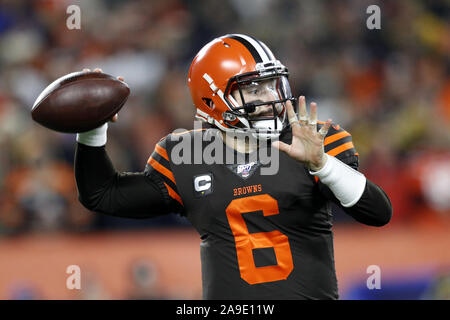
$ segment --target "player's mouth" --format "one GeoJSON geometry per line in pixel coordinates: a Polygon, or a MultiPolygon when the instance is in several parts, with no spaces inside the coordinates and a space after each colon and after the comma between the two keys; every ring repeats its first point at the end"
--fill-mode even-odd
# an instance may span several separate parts
{"type": "Polygon", "coordinates": [[[271,107],[261,110],[261,111],[250,114],[249,117],[250,120],[258,118],[258,119],[265,118],[272,119],[274,116],[273,108],[271,107]]]}

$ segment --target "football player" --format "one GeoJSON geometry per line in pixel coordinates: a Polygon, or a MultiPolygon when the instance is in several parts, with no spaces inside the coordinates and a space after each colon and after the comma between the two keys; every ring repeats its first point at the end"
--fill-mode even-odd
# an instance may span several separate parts
{"type": "Polygon", "coordinates": [[[205,122],[205,128],[171,134],[161,139],[150,156],[144,171],[133,173],[116,172],[105,150],[107,124],[88,132],[78,134],[75,161],[75,172],[80,202],[90,210],[114,216],[132,218],[150,218],[158,215],[177,213],[186,217],[200,235],[203,299],[338,299],[338,290],[334,263],[331,203],[335,203],[356,220],[369,226],[383,226],[391,220],[392,206],[384,191],[358,171],[358,156],[349,133],[329,120],[325,122],[317,122],[317,105],[311,102],[308,114],[305,98],[293,99],[289,85],[287,69],[264,43],[247,35],[232,34],[216,38],[201,49],[191,64],[188,77],[188,83],[196,111],[196,118],[205,122]],[[229,163],[223,159],[215,163],[195,162],[195,152],[187,156],[188,162],[176,160],[181,139],[187,140],[189,146],[194,146],[196,139],[201,142],[201,153],[212,140],[220,141],[224,151],[241,157],[242,163],[229,163]],[[258,160],[250,162],[250,156],[264,147],[271,155],[278,154],[279,167],[276,174],[261,174],[266,165],[258,160]],[[293,107],[298,104],[298,115],[293,107]]]}

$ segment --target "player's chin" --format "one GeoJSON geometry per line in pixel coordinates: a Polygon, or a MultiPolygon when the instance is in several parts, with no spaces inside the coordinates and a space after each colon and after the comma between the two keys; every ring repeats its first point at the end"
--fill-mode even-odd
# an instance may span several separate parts
{"type": "Polygon", "coordinates": [[[273,115],[271,116],[265,116],[257,117],[249,118],[249,120],[254,121],[260,121],[275,120],[274,116],[273,115]]]}
{"type": "Polygon", "coordinates": [[[269,120],[274,119],[274,112],[272,108],[269,108],[265,109],[260,111],[260,112],[252,114],[249,115],[249,120],[269,120]]]}

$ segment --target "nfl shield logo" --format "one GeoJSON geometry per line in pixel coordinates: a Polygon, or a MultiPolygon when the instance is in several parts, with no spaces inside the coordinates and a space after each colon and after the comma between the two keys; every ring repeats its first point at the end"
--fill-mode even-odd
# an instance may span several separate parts
{"type": "Polygon", "coordinates": [[[251,163],[240,165],[238,165],[237,170],[237,174],[241,175],[244,178],[248,177],[250,172],[253,165],[255,165],[255,162],[251,162],[251,163]]]}

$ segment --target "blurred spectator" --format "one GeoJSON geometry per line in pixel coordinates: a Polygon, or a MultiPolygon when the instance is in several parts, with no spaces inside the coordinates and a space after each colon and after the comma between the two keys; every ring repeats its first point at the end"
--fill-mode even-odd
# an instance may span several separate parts
{"type": "Polygon", "coordinates": [[[450,275],[444,273],[436,278],[427,290],[423,295],[422,299],[429,300],[450,300],[450,275]]]}
{"type": "Polygon", "coordinates": [[[16,233],[22,231],[42,231],[46,232],[63,230],[70,231],[78,231],[87,230],[94,221],[95,216],[82,207],[77,198],[77,193],[72,169],[67,163],[53,163],[49,162],[33,167],[18,167],[11,171],[5,179],[4,193],[1,198],[0,205],[0,221],[3,225],[6,233],[16,233]]]}
{"type": "Polygon", "coordinates": [[[157,268],[150,260],[146,259],[138,259],[132,262],[130,266],[130,273],[131,287],[130,292],[126,298],[136,300],[154,300],[169,299],[161,292],[161,288],[159,286],[159,276],[157,268]]]}
{"type": "Polygon", "coordinates": [[[82,267],[81,286],[80,290],[74,290],[74,294],[76,299],[83,300],[106,300],[111,299],[111,296],[104,286],[97,273],[92,270],[88,270],[84,267],[82,267]]]}
{"type": "Polygon", "coordinates": [[[32,283],[25,281],[18,281],[10,285],[7,299],[10,300],[39,300],[43,299],[42,295],[39,292],[38,288],[35,287],[32,283]]]}

